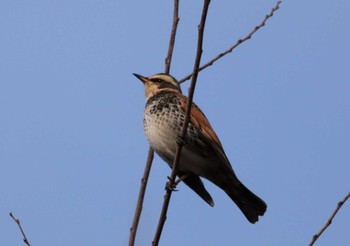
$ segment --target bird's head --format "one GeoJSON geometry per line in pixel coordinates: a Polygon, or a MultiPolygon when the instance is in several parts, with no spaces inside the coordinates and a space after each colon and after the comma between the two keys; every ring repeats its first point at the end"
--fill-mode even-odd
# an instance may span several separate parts
{"type": "Polygon", "coordinates": [[[182,93],[181,90],[180,86],[176,79],[170,75],[162,73],[153,75],[149,77],[145,77],[134,73],[133,75],[135,76],[144,83],[145,87],[145,95],[147,100],[154,95],[161,91],[173,91],[178,93],[182,93]]]}

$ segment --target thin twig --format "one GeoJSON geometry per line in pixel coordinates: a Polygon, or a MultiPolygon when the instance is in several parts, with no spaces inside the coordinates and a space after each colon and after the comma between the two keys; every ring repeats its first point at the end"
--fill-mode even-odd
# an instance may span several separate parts
{"type": "Polygon", "coordinates": [[[144,197],[147,185],[149,175],[152,165],[153,158],[154,156],[154,152],[152,148],[150,146],[148,153],[148,155],[145,167],[143,176],[141,180],[141,184],[138,199],[137,204],[134,215],[133,223],[131,228],[130,229],[129,246],[133,246],[135,242],[136,234],[141,214],[142,210],[144,197]]]}
{"type": "Polygon", "coordinates": [[[309,245],[310,246],[314,245],[314,244],[317,240],[322,234],[329,226],[332,222],[332,221],[340,209],[349,198],[350,196],[350,192],[339,202],[338,203],[336,209],[334,211],[327,221],[325,225],[320,229],[320,231],[313,236],[311,241],[309,245]]]}
{"type": "Polygon", "coordinates": [[[174,0],[173,22],[170,38],[169,43],[167,56],[165,60],[165,73],[168,74],[170,73],[171,62],[172,60],[172,56],[174,48],[175,41],[178,23],[179,21],[179,14],[178,16],[179,10],[179,0],[174,0]]]}
{"type": "MultiPolygon", "coordinates": [[[[204,3],[200,23],[198,29],[198,34],[197,51],[193,71],[193,75],[189,91],[187,108],[183,127],[179,138],[183,140],[186,136],[187,128],[189,122],[189,118],[191,110],[192,102],[199,70],[200,62],[202,53],[203,37],[206,19],[209,6],[211,0],[204,0],[204,3]]],[[[162,209],[157,228],[152,245],[158,245],[160,238],[166,219],[167,212],[172,192],[175,184],[175,180],[181,153],[183,145],[183,141],[177,141],[177,146],[175,155],[172,167],[171,175],[167,184],[166,194],[165,195],[162,209]]]]}
{"type": "MultiPolygon", "coordinates": [[[[134,215],[133,223],[130,229],[129,246],[134,246],[138,226],[142,210],[145,192],[146,190],[149,174],[151,169],[154,155],[154,151],[150,146],[148,153],[148,155],[145,167],[143,176],[141,182],[137,204],[134,215]]],[[[178,13],[179,9],[179,0],[174,0],[174,6],[173,21],[172,28],[170,36],[169,46],[167,56],[165,63],[165,73],[169,73],[171,64],[173,50],[174,50],[177,26],[179,21],[179,17],[178,13]]]]}
{"type": "Polygon", "coordinates": [[[27,238],[23,230],[19,219],[15,218],[13,214],[12,213],[11,211],[9,214],[10,216],[15,222],[18,226],[20,230],[23,237],[23,239],[24,243],[28,246],[31,246],[28,239],[27,238]]]}
{"type": "MultiPolygon", "coordinates": [[[[269,14],[267,14],[263,20],[259,25],[255,26],[253,30],[247,35],[243,38],[238,40],[235,44],[225,51],[221,53],[211,60],[199,68],[199,71],[201,71],[208,67],[212,65],[218,60],[224,56],[230,53],[237,47],[246,41],[252,38],[253,35],[260,29],[264,26],[268,19],[272,17],[275,11],[277,11],[280,7],[280,5],[282,1],[278,1],[269,14]]],[[[182,83],[190,79],[193,75],[193,73],[191,73],[179,81],[179,83],[182,83]]]]}

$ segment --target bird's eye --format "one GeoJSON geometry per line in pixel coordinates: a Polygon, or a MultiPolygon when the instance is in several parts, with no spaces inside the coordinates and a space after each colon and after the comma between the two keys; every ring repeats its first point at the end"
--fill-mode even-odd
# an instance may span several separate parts
{"type": "Polygon", "coordinates": [[[153,82],[158,83],[163,83],[164,81],[163,80],[158,78],[155,78],[150,80],[153,82]]]}

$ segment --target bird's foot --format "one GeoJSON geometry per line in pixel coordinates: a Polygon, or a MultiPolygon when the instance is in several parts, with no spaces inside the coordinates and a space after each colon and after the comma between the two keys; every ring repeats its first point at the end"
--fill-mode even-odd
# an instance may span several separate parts
{"type": "Polygon", "coordinates": [[[165,190],[170,191],[179,191],[177,190],[176,189],[176,184],[177,186],[176,182],[171,182],[171,178],[169,176],[167,177],[169,181],[166,183],[165,190]]]}
{"type": "Polygon", "coordinates": [[[176,186],[191,174],[186,173],[188,174],[184,174],[177,179],[178,180],[174,180],[174,182],[171,182],[171,178],[169,176],[167,177],[169,181],[166,184],[166,185],[165,189],[169,191],[179,191],[177,190],[176,190],[176,186]]]}

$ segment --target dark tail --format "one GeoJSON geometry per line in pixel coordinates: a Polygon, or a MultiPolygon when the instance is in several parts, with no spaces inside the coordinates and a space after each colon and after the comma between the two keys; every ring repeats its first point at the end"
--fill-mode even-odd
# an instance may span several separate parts
{"type": "MultiPolygon", "coordinates": [[[[211,206],[213,207],[214,206],[214,202],[212,198],[205,188],[203,183],[199,176],[194,175],[190,175],[183,180],[186,185],[187,185],[194,191],[205,201],[211,206]]],[[[181,176],[181,172],[178,172],[180,175],[181,176]]]]}
{"type": "Polygon", "coordinates": [[[229,189],[224,189],[225,191],[240,209],[248,220],[250,222],[254,224],[254,223],[258,221],[258,216],[263,216],[266,211],[267,207],[266,203],[252,192],[246,187],[241,183],[237,184],[233,186],[231,184],[228,188],[227,186],[225,187],[229,189]]]}

